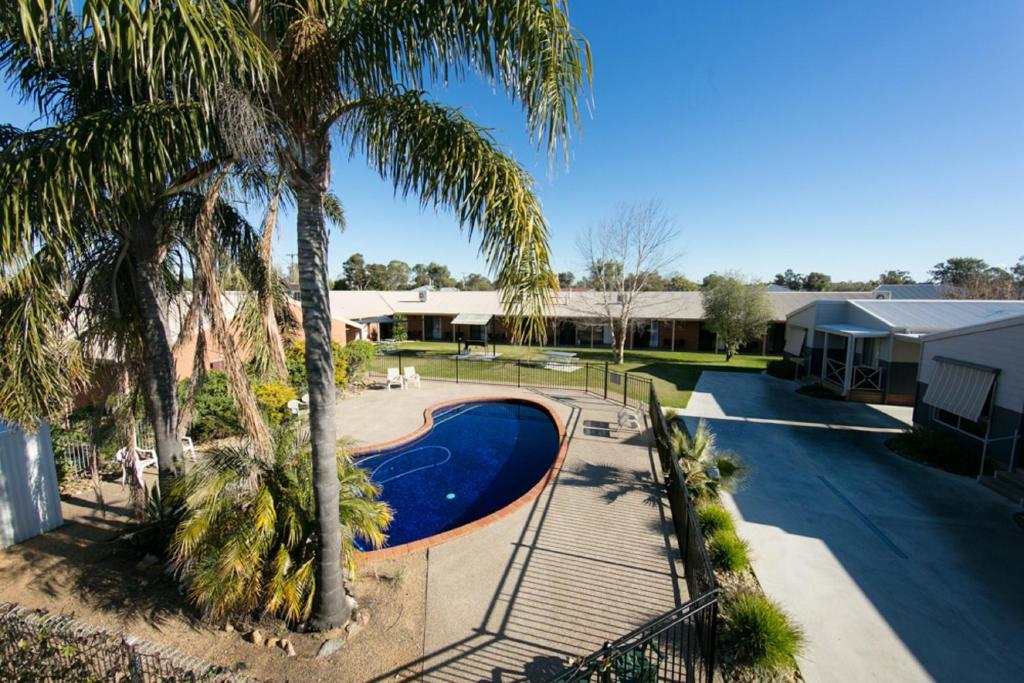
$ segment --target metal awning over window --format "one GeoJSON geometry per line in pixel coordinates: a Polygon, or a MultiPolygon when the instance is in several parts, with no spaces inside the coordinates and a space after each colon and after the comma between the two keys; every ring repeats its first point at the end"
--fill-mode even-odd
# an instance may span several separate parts
{"type": "Polygon", "coordinates": [[[452,320],[452,325],[485,325],[490,321],[493,316],[491,314],[461,313],[452,320]]]}
{"type": "Polygon", "coordinates": [[[928,386],[923,400],[927,404],[971,421],[977,421],[981,415],[993,383],[998,373],[998,369],[973,364],[942,357],[935,357],[936,365],[935,372],[928,386]]]}
{"type": "Polygon", "coordinates": [[[786,342],[784,349],[785,353],[796,356],[801,355],[806,337],[806,329],[798,327],[787,328],[786,342]]]}

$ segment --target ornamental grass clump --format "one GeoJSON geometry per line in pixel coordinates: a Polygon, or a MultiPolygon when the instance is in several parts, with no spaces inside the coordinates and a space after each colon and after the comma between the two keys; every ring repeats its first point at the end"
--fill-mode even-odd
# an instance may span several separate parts
{"type": "Polygon", "coordinates": [[[723,642],[732,659],[732,664],[761,674],[768,674],[794,668],[796,656],[802,651],[805,641],[803,630],[796,625],[779,605],[761,593],[745,591],[727,598],[722,605],[723,642]]]}
{"type": "Polygon", "coordinates": [[[749,549],[748,543],[739,537],[735,531],[727,531],[723,530],[710,538],[707,543],[708,550],[710,558],[715,567],[720,570],[734,573],[744,571],[750,568],[749,549]]]}
{"type": "Polygon", "coordinates": [[[735,525],[731,516],[725,508],[717,504],[707,504],[698,509],[697,514],[699,525],[706,538],[710,538],[721,532],[735,532],[735,525]]]}

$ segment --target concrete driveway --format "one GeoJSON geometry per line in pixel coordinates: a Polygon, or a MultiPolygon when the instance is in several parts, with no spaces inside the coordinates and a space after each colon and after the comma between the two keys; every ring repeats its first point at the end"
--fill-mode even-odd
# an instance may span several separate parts
{"type": "Polygon", "coordinates": [[[971,480],[908,462],[889,452],[883,443],[909,419],[909,409],[866,405],[809,398],[795,393],[793,384],[763,375],[704,372],[685,413],[692,429],[699,415],[708,419],[722,447],[738,452],[750,470],[743,486],[726,502],[737,516],[740,534],[751,543],[754,568],[767,594],[780,601],[807,631],[809,646],[799,665],[807,681],[1010,681],[1024,677],[1024,532],[1011,519],[1018,508],[971,480]]]}

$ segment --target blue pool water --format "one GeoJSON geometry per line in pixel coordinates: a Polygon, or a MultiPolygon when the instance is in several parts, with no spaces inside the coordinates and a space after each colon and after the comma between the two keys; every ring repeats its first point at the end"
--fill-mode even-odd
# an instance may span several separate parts
{"type": "Polygon", "coordinates": [[[388,534],[388,547],[404,544],[459,527],[501,509],[531,489],[552,466],[559,447],[557,429],[550,415],[532,403],[515,401],[485,402],[480,401],[444,406],[433,413],[433,427],[423,435],[400,445],[358,456],[357,463],[371,472],[372,479],[382,487],[381,497],[394,509],[394,518],[388,534]]]}

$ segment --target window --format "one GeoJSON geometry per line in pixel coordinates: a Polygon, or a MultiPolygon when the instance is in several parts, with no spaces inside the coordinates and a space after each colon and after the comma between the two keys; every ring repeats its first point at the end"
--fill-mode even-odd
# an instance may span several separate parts
{"type": "Polygon", "coordinates": [[[981,415],[977,421],[972,421],[948,411],[933,407],[933,419],[950,428],[984,440],[986,434],[991,410],[992,396],[991,390],[981,411],[981,415]]]}

